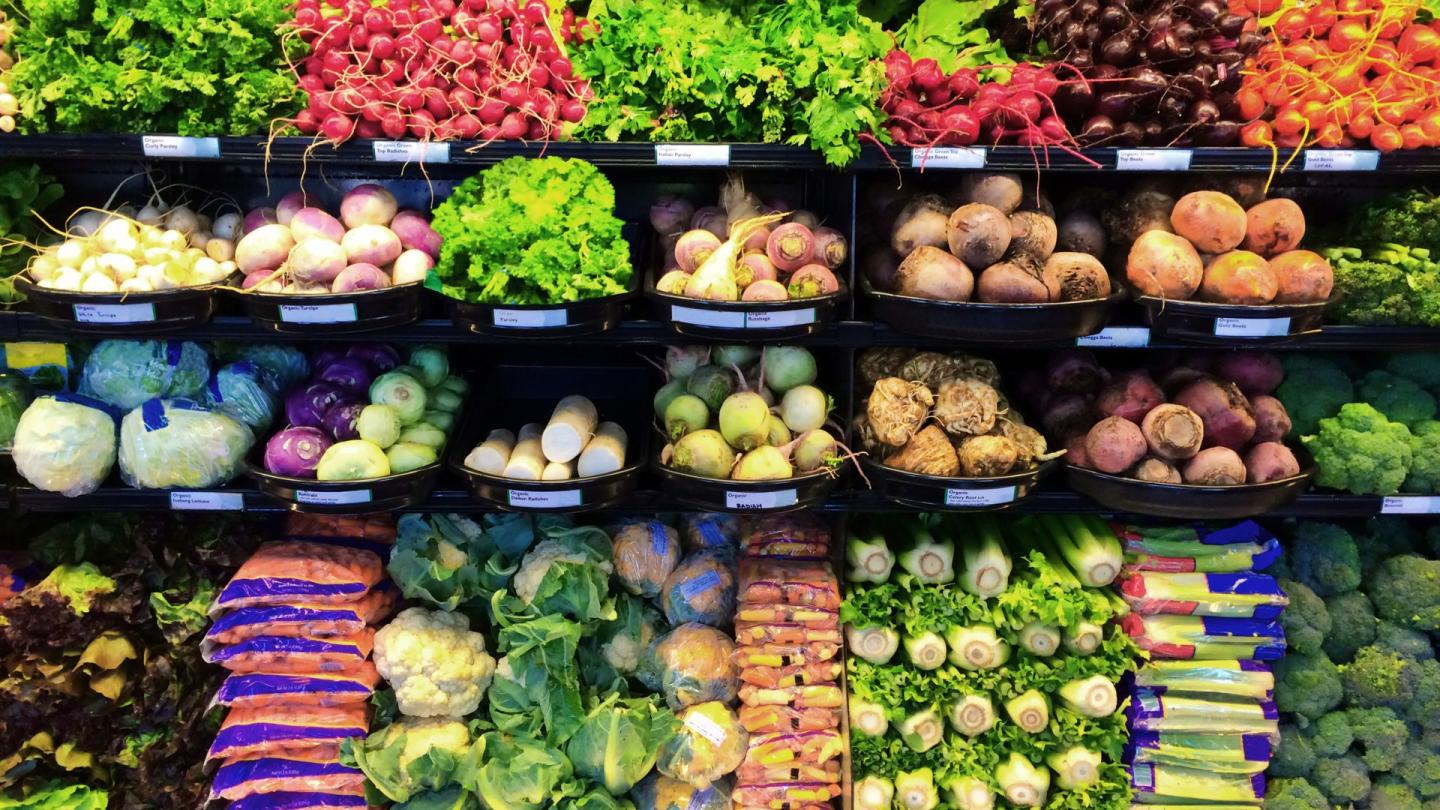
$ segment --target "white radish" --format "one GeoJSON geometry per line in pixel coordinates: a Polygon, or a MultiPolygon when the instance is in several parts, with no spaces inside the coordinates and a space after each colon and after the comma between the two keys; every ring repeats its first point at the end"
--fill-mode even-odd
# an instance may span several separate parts
{"type": "Polygon", "coordinates": [[[582,478],[612,473],[624,468],[628,438],[624,429],[616,423],[607,421],[599,424],[594,436],[585,447],[578,460],[576,467],[577,474],[582,478]]]}
{"type": "Polygon", "coordinates": [[[571,462],[551,462],[547,464],[542,472],[541,480],[548,481],[559,481],[568,480],[575,477],[575,464],[571,462]]]}
{"type": "Polygon", "coordinates": [[[541,448],[542,428],[537,422],[523,426],[503,472],[504,477],[523,480],[540,480],[546,463],[541,448]]]}
{"type": "Polygon", "coordinates": [[[234,257],[235,251],[233,242],[228,239],[216,236],[211,238],[205,243],[204,250],[208,256],[218,262],[230,261],[234,257]]]}
{"type": "Polygon", "coordinates": [[[511,431],[502,428],[491,431],[483,442],[475,447],[465,458],[464,465],[468,468],[489,475],[500,475],[504,472],[516,442],[516,437],[511,431]]]}
{"type": "Polygon", "coordinates": [[[212,234],[199,229],[189,233],[187,241],[190,247],[204,249],[206,245],[212,238],[212,234]]]}
{"type": "Polygon", "coordinates": [[[557,462],[568,462],[579,456],[594,434],[598,421],[598,413],[595,406],[588,398],[578,395],[571,395],[560,400],[543,432],[542,445],[543,454],[547,460],[557,462]]]}

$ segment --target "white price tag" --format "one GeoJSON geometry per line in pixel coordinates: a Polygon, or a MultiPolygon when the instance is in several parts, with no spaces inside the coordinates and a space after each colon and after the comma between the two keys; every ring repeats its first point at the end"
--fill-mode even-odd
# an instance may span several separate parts
{"type": "Polygon", "coordinates": [[[1116,169],[1123,171],[1189,171],[1193,151],[1186,149],[1118,149],[1116,153],[1116,169]]]}
{"type": "Polygon", "coordinates": [[[528,310],[510,309],[494,309],[493,314],[493,324],[498,327],[519,328],[541,328],[563,326],[568,325],[568,312],[563,309],[528,310]]]}
{"type": "Polygon", "coordinates": [[[1007,487],[972,489],[945,489],[945,505],[955,507],[981,507],[1012,503],[1016,498],[1016,487],[1012,485],[1007,487]]]}
{"type": "Polygon", "coordinates": [[[173,492],[169,494],[170,509],[180,511],[243,511],[243,495],[238,493],[192,491],[190,492],[173,492]]]}
{"type": "Polygon", "coordinates": [[[798,500],[796,490],[790,489],[767,492],[726,492],[726,508],[733,510],[752,510],[781,508],[795,505],[798,500]]]}
{"type": "Polygon", "coordinates": [[[75,321],[82,323],[114,324],[155,322],[156,318],[154,305],[150,303],[138,303],[134,304],[73,304],[75,321]]]}
{"type": "Polygon", "coordinates": [[[180,136],[148,135],[142,137],[143,154],[147,157],[174,158],[217,158],[220,153],[218,138],[212,137],[197,138],[180,136]]]}
{"type": "Polygon", "coordinates": [[[280,320],[285,323],[306,324],[326,324],[354,322],[358,320],[356,304],[298,305],[283,304],[278,307],[280,320]]]}
{"type": "Polygon", "coordinates": [[[1304,171],[1372,171],[1377,169],[1380,153],[1375,150],[1359,150],[1307,149],[1304,154],[1304,171]]]}
{"type": "Polygon", "coordinates": [[[804,308],[804,309],[773,311],[755,311],[745,313],[745,327],[751,329],[781,328],[799,325],[814,324],[816,317],[815,308],[804,308]]]}
{"type": "Polygon", "coordinates": [[[1380,511],[1384,514],[1415,515],[1420,514],[1440,514],[1440,497],[1430,496],[1388,496],[1383,498],[1380,511]]]}
{"type": "Polygon", "coordinates": [[[535,491],[509,490],[507,494],[507,503],[513,507],[536,508],[571,508],[580,506],[582,502],[581,490],[535,491]]]}
{"type": "Polygon", "coordinates": [[[674,322],[694,325],[724,328],[743,329],[747,324],[747,313],[740,311],[727,311],[703,309],[681,306],[671,306],[671,318],[674,322]]]}
{"type": "Polygon", "coordinates": [[[925,147],[911,150],[911,168],[980,169],[985,168],[987,157],[987,149],[979,147],[925,147]]]}
{"type": "Polygon", "coordinates": [[[679,144],[655,144],[655,156],[656,166],[728,166],[730,162],[730,144],[695,144],[681,143],[679,144]]]}
{"type": "Polygon", "coordinates": [[[715,745],[720,746],[724,744],[728,736],[727,732],[708,716],[697,712],[691,712],[686,716],[685,725],[689,728],[715,745]]]}
{"type": "Polygon", "coordinates": [[[1289,334],[1291,321],[1290,317],[1278,318],[1234,318],[1220,317],[1215,320],[1213,332],[1215,336],[1249,338],[1284,336],[1289,334]]]}
{"type": "Polygon", "coordinates": [[[302,504],[334,506],[363,504],[371,502],[373,493],[368,489],[361,489],[357,490],[337,491],[324,491],[296,490],[296,501],[302,504]]]}
{"type": "Polygon", "coordinates": [[[1150,341],[1150,330],[1145,327],[1108,327],[1094,334],[1077,338],[1076,345],[1082,347],[1121,348],[1143,348],[1148,346],[1150,341]]]}
{"type": "Polygon", "coordinates": [[[445,142],[395,141],[382,141],[378,140],[373,142],[373,157],[378,162],[425,163],[450,163],[450,144],[445,142]]]}

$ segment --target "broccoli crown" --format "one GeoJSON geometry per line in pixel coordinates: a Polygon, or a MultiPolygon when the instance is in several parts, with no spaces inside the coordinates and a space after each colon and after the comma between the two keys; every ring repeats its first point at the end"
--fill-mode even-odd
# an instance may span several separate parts
{"type": "Polygon", "coordinates": [[[1393,770],[1394,774],[1398,776],[1424,800],[1428,800],[1440,798],[1440,751],[1420,740],[1412,740],[1402,757],[1393,770]]]}
{"type": "Polygon", "coordinates": [[[1271,777],[1308,777],[1317,759],[1314,748],[1309,738],[1294,725],[1287,723],[1280,725],[1280,738],[1267,772],[1271,777]]]}
{"type": "Polygon", "coordinates": [[[1324,358],[1301,354],[1289,354],[1283,360],[1287,376],[1273,394],[1283,403],[1292,421],[1290,436],[1295,437],[1316,433],[1321,419],[1335,416],[1343,405],[1355,400],[1354,388],[1350,376],[1338,365],[1324,358]]]}
{"type": "Polygon", "coordinates": [[[1369,403],[1391,420],[1410,425],[1433,419],[1438,411],[1435,397],[1412,380],[1382,369],[1374,369],[1361,378],[1357,387],[1357,396],[1361,401],[1369,403]]]}
{"type": "Polygon", "coordinates": [[[1360,550],[1362,570],[1367,578],[1385,559],[1401,554],[1413,553],[1420,542],[1419,533],[1409,519],[1393,515],[1377,515],[1367,520],[1364,531],[1353,535],[1360,550]]]}
{"type": "Polygon", "coordinates": [[[1418,663],[1376,646],[1372,645],[1359,650],[1351,662],[1339,668],[1346,701],[1351,706],[1367,707],[1388,706],[1401,709],[1413,698],[1421,674],[1418,663]]]}
{"type": "Polygon", "coordinates": [[[1420,662],[1414,697],[1405,708],[1406,718],[1434,736],[1440,737],[1440,661],[1432,658],[1420,662]]]}
{"type": "Polygon", "coordinates": [[[1434,393],[1434,389],[1440,389],[1440,352],[1397,352],[1388,354],[1384,362],[1384,368],[1391,372],[1411,380],[1434,393]]]}
{"type": "Polygon", "coordinates": [[[1347,804],[1364,800],[1369,793],[1371,785],[1368,770],[1365,764],[1358,756],[1348,755],[1337,758],[1326,758],[1318,760],[1312,773],[1312,780],[1315,786],[1333,802],[1337,804],[1347,804]]]}
{"type": "Polygon", "coordinates": [[[1293,712],[1313,720],[1319,719],[1338,706],[1344,695],[1339,668],[1324,655],[1308,655],[1301,653],[1288,654],[1275,664],[1274,673],[1276,681],[1275,698],[1277,707],[1280,711],[1293,712]]]}
{"type": "Polygon", "coordinates": [[[1440,630],[1440,560],[1428,560],[1417,555],[1409,554],[1393,557],[1384,561],[1378,566],[1370,580],[1368,589],[1379,617],[1416,630],[1429,631],[1440,630]]]}
{"type": "Polygon", "coordinates": [[[1278,778],[1269,782],[1264,804],[1265,810],[1329,810],[1330,806],[1324,795],[1305,778],[1278,778]]]}
{"type": "Polygon", "coordinates": [[[1324,642],[1324,651],[1336,664],[1350,662],[1357,650],[1374,642],[1377,634],[1378,622],[1369,598],[1363,591],[1355,590],[1332,597],[1328,600],[1327,607],[1331,620],[1331,630],[1324,642]]]}
{"type": "Polygon", "coordinates": [[[1310,587],[1299,581],[1284,579],[1277,582],[1289,599],[1289,603],[1281,614],[1281,622],[1289,648],[1296,652],[1307,654],[1322,654],[1325,639],[1332,629],[1332,620],[1324,601],[1310,587]]]}
{"type": "Polygon", "coordinates": [[[1354,741],[1354,736],[1349,724],[1349,717],[1343,712],[1335,712],[1323,716],[1309,725],[1305,732],[1317,757],[1338,757],[1348,752],[1354,741]]]}
{"type": "Polygon", "coordinates": [[[1361,757],[1371,771],[1391,771],[1404,755],[1410,739],[1409,728],[1393,709],[1386,707],[1370,708],[1352,708],[1347,710],[1348,720],[1356,742],[1362,747],[1361,757]]]}
{"type": "Polygon", "coordinates": [[[1422,810],[1422,805],[1416,793],[1401,780],[1393,776],[1384,776],[1374,782],[1368,801],[1370,810],[1422,810]]]}
{"type": "Polygon", "coordinates": [[[1306,521],[1296,526],[1289,549],[1288,560],[1293,578],[1306,585],[1318,596],[1331,596],[1353,590],[1359,586],[1362,578],[1359,551],[1355,540],[1346,530],[1334,524],[1306,521]]]}
{"type": "Polygon", "coordinates": [[[1352,240],[1365,244],[1393,242],[1413,247],[1440,251],[1440,234],[1436,233],[1433,223],[1440,218],[1440,197],[1424,189],[1407,189],[1390,193],[1369,202],[1347,220],[1345,230],[1352,240]]]}
{"type": "Polygon", "coordinates": [[[1412,461],[1409,429],[1403,424],[1390,421],[1370,404],[1352,402],[1342,406],[1337,416],[1320,420],[1317,434],[1304,436],[1302,440],[1314,457],[1317,469],[1315,481],[1318,485],[1351,492],[1355,494],[1392,495],[1398,492],[1412,461]]]}
{"type": "Polygon", "coordinates": [[[1429,494],[1440,493],[1440,421],[1428,420],[1417,423],[1413,426],[1410,444],[1412,455],[1412,462],[1403,485],[1404,491],[1421,494],[1429,494]]]}
{"type": "Polygon", "coordinates": [[[1421,632],[1387,621],[1382,621],[1378,624],[1375,645],[1411,660],[1422,661],[1436,658],[1429,636],[1421,632]]]}

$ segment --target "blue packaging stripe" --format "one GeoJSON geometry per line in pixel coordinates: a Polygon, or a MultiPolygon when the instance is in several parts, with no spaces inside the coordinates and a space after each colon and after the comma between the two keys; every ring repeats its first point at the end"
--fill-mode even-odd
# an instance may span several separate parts
{"type": "Polygon", "coordinates": [[[707,518],[699,522],[698,530],[704,547],[725,547],[729,542],[721,530],[716,520],[707,518]]]}
{"type": "Polygon", "coordinates": [[[354,610],[338,607],[331,609],[306,608],[289,605],[276,605],[241,608],[227,613],[214,622],[205,636],[211,638],[236,629],[261,624],[311,622],[358,622],[364,625],[364,617],[354,610]]]}
{"type": "Polygon", "coordinates": [[[261,578],[257,579],[235,579],[226,585],[217,600],[217,606],[224,607],[234,601],[245,599],[284,597],[330,597],[353,595],[352,601],[360,599],[369,589],[363,582],[327,584],[296,578],[261,578]]]}
{"type": "Polygon", "coordinates": [[[220,386],[217,372],[211,376],[207,383],[207,389],[212,400],[217,403],[224,403],[224,398],[220,386]]]}
{"type": "Polygon", "coordinates": [[[1215,594],[1258,595],[1273,596],[1278,598],[1285,596],[1274,578],[1266,575],[1247,573],[1210,573],[1205,575],[1208,589],[1215,594]]]}
{"type": "Polygon", "coordinates": [[[349,726],[327,727],[291,725],[280,723],[253,723],[222,728],[217,734],[209,752],[209,758],[231,756],[230,752],[265,744],[281,744],[289,742],[302,742],[321,743],[336,742],[349,738],[366,736],[368,729],[362,726],[356,727],[349,726]]]}
{"type": "Polygon", "coordinates": [[[1254,797],[1258,799],[1264,797],[1266,792],[1266,779],[1263,771],[1250,776],[1252,793],[1254,797]]]}
{"type": "Polygon", "coordinates": [[[1283,551],[1279,541],[1272,538],[1264,543],[1261,551],[1253,556],[1251,562],[1252,569],[1257,571],[1265,569],[1277,561],[1283,551]]]}
{"type": "Polygon", "coordinates": [[[665,556],[668,552],[669,544],[667,528],[664,524],[657,521],[654,521],[649,524],[649,529],[653,554],[660,557],[665,556]]]}
{"type": "Polygon", "coordinates": [[[168,427],[169,423],[165,413],[164,404],[160,398],[153,398],[141,404],[141,416],[144,427],[147,432],[154,432],[168,427]]]}
{"type": "Polygon", "coordinates": [[[374,692],[367,684],[354,680],[313,676],[252,673],[238,673],[230,675],[221,685],[215,698],[218,703],[227,705],[239,699],[271,695],[279,696],[307,694],[323,694],[340,695],[351,694],[368,697],[374,692]]]}
{"type": "Polygon", "coordinates": [[[1284,639],[1284,633],[1278,622],[1241,618],[1219,617],[1201,617],[1202,626],[1206,635],[1218,637],[1238,637],[1266,639],[1284,639]]]}
{"type": "MultiPolygon", "coordinates": [[[[686,810],[698,810],[719,802],[720,798],[713,784],[704,788],[693,791],[688,801],[686,810]]],[[[725,804],[729,804],[728,799],[726,799],[725,804]]]]}
{"type": "Polygon", "coordinates": [[[55,400],[61,402],[80,405],[100,411],[110,416],[112,420],[118,421],[121,415],[118,409],[98,399],[75,393],[61,391],[49,395],[55,400]]]}
{"type": "Polygon", "coordinates": [[[1237,524],[1207,532],[1201,528],[1200,541],[1208,545],[1226,545],[1246,543],[1267,543],[1275,540],[1275,536],[1253,520],[1246,520],[1237,524]]]}
{"type": "Polygon", "coordinates": [[[279,779],[301,779],[346,774],[360,774],[359,769],[348,767],[338,762],[320,762],[286,759],[282,757],[264,757],[264,758],[235,761],[221,766],[215,774],[212,784],[212,798],[217,798],[223,792],[231,790],[252,781],[279,779]]]}
{"type": "Polygon", "coordinates": [[[1158,749],[1160,742],[1160,733],[1152,731],[1141,731],[1137,730],[1130,733],[1129,738],[1129,747],[1136,749],[1158,749]]]}
{"type": "Polygon", "coordinates": [[[1271,741],[1267,735],[1259,734],[1243,734],[1242,739],[1242,748],[1246,762],[1267,762],[1273,757],[1273,747],[1271,741]]]}
{"type": "Polygon", "coordinates": [[[287,541],[309,542],[372,552],[388,563],[392,548],[390,544],[358,537],[318,536],[288,534],[283,539],[287,541]]]}
{"type": "Polygon", "coordinates": [[[1270,667],[1262,662],[1250,660],[1242,660],[1238,662],[1240,671],[1245,672],[1271,672],[1270,667]]]}
{"type": "Polygon", "coordinates": [[[1286,643],[1282,640],[1278,642],[1259,644],[1254,649],[1252,657],[1258,660],[1265,661],[1276,661],[1282,659],[1286,651],[1286,643]]]}
{"type": "Polygon", "coordinates": [[[178,367],[183,355],[183,342],[172,340],[166,342],[166,350],[167,364],[173,369],[178,367]]]}
{"type": "Polygon", "coordinates": [[[318,810],[322,808],[366,808],[367,804],[364,796],[356,796],[294,791],[283,791],[273,793],[253,795],[230,804],[229,810],[318,810]]]}
{"type": "Polygon", "coordinates": [[[271,636],[258,636],[234,644],[217,647],[208,651],[202,656],[207,663],[220,663],[239,655],[259,653],[321,654],[328,653],[350,655],[362,660],[366,657],[360,647],[353,643],[338,643],[314,639],[271,636]]]}
{"type": "Polygon", "coordinates": [[[1251,618],[1258,620],[1267,621],[1277,620],[1282,616],[1285,606],[1281,605],[1258,605],[1253,607],[1251,618]]]}
{"type": "Polygon", "coordinates": [[[678,591],[685,600],[693,600],[701,593],[720,586],[722,581],[718,572],[710,570],[691,580],[678,584],[678,591]]]}

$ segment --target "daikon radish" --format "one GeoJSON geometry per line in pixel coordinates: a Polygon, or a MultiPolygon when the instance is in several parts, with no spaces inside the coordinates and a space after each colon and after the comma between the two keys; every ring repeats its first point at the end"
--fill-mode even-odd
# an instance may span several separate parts
{"type": "Polygon", "coordinates": [[[594,434],[598,420],[598,414],[595,406],[588,398],[578,395],[572,395],[560,400],[544,430],[541,443],[544,456],[550,462],[568,462],[574,460],[581,452],[594,434]]]}
{"type": "Polygon", "coordinates": [[[518,435],[518,440],[511,453],[503,473],[504,477],[525,480],[540,480],[546,463],[541,450],[542,429],[538,423],[531,423],[522,427],[518,435]]]}
{"type": "Polygon", "coordinates": [[[595,434],[579,457],[577,465],[577,473],[581,478],[606,474],[618,471],[624,466],[628,440],[626,432],[620,425],[608,421],[600,424],[595,434]]]}
{"type": "Polygon", "coordinates": [[[516,437],[511,431],[504,429],[491,430],[484,442],[475,447],[465,458],[464,464],[467,468],[490,475],[500,475],[504,472],[516,442],[516,437]]]}
{"type": "Polygon", "coordinates": [[[574,477],[575,468],[575,464],[571,462],[551,462],[547,464],[542,472],[541,480],[552,481],[568,480],[574,477]]]}

